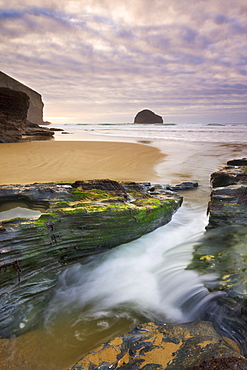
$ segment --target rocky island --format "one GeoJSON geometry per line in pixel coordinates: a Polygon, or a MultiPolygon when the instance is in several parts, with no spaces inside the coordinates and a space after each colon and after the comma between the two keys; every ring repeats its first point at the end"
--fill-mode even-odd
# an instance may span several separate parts
{"type": "Polygon", "coordinates": [[[163,123],[163,121],[162,117],[156,114],[150,110],[146,109],[145,109],[141,111],[135,116],[134,123],[152,124],[155,123],[163,123]]]}

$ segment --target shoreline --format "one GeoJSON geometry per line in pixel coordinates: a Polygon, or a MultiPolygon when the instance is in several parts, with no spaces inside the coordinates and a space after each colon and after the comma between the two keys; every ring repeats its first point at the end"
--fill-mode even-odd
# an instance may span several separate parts
{"type": "Polygon", "coordinates": [[[0,185],[21,184],[30,184],[36,182],[44,183],[49,182],[73,182],[77,180],[100,179],[109,178],[118,181],[157,181],[159,177],[155,168],[166,156],[156,147],[137,143],[109,141],[105,140],[91,141],[87,140],[83,141],[34,141],[18,143],[4,144],[0,145],[0,155],[1,159],[0,170],[0,185]]]}

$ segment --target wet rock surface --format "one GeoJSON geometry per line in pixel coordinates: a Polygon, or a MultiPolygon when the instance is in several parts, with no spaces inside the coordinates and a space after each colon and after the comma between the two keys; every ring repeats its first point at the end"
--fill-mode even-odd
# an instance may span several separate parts
{"type": "MultiPolygon", "coordinates": [[[[0,280],[1,311],[0,322],[0,336],[6,336],[21,333],[20,323],[25,315],[28,303],[31,312],[34,305],[41,307],[49,297],[50,289],[55,285],[58,273],[69,263],[73,263],[88,256],[103,252],[118,245],[135,239],[169,222],[173,214],[180,206],[182,202],[181,196],[159,189],[158,195],[151,195],[148,189],[152,184],[126,183],[120,183],[109,180],[95,180],[93,181],[78,181],[73,184],[51,184],[13,185],[0,186],[0,206],[4,209],[10,209],[12,204],[21,204],[29,209],[40,210],[42,214],[36,219],[29,218],[9,219],[2,221],[0,228],[1,251],[0,280]]],[[[26,330],[37,324],[37,316],[27,324],[26,330]]]]}
{"type": "Polygon", "coordinates": [[[209,221],[206,232],[201,241],[196,244],[193,261],[190,267],[198,270],[203,274],[214,273],[218,275],[218,282],[214,286],[208,287],[212,290],[221,290],[226,292],[230,297],[237,298],[247,298],[247,273],[246,269],[247,255],[247,171],[246,158],[228,161],[236,166],[227,166],[221,170],[212,174],[211,179],[213,188],[211,194],[211,199],[208,206],[209,217],[209,221]]]}
{"type": "Polygon", "coordinates": [[[115,338],[92,351],[78,362],[71,370],[128,369],[165,369],[169,370],[224,369],[247,369],[247,360],[243,357],[226,341],[216,332],[211,323],[199,321],[179,325],[175,325],[166,323],[148,323],[139,326],[132,331],[119,337],[115,338]]]}
{"type": "Polygon", "coordinates": [[[242,163],[239,165],[233,165],[224,167],[222,170],[216,172],[211,175],[211,183],[213,188],[224,187],[231,185],[236,185],[243,184],[247,185],[247,164],[245,164],[246,160],[242,159],[243,160],[235,160],[227,162],[229,163],[242,163]]]}
{"type": "Polygon", "coordinates": [[[167,190],[176,191],[174,192],[179,191],[192,190],[198,187],[198,182],[182,182],[182,183],[174,185],[167,185],[166,188],[167,190]]]}
{"type": "MultiPolygon", "coordinates": [[[[200,241],[195,242],[193,258],[188,268],[198,271],[202,275],[214,274],[218,278],[208,279],[204,283],[210,292],[217,292],[222,291],[222,295],[217,294],[217,299],[211,301],[206,310],[199,315],[201,320],[206,320],[206,322],[197,321],[193,323],[175,325],[164,323],[151,323],[143,325],[124,335],[104,344],[81,359],[72,369],[122,369],[185,369],[189,370],[206,369],[247,369],[247,360],[238,353],[247,356],[247,300],[247,272],[246,268],[247,256],[246,180],[246,159],[240,159],[230,163],[226,168],[212,175],[212,182],[213,188],[208,210],[210,215],[208,229],[200,241]],[[236,351],[236,342],[240,348],[236,351]]],[[[182,183],[170,188],[176,190],[182,190],[182,183]]]]}
{"type": "Polygon", "coordinates": [[[195,244],[192,262],[187,268],[199,271],[201,275],[214,274],[215,278],[213,283],[209,281],[203,284],[211,291],[222,291],[225,295],[218,300],[216,305],[205,314],[203,318],[207,320],[213,321],[217,331],[223,334],[225,333],[237,342],[241,348],[243,354],[247,355],[247,272],[246,268],[247,258],[247,177],[246,179],[247,170],[246,159],[238,159],[227,162],[235,166],[227,166],[223,169],[213,174],[211,178],[213,187],[211,195],[211,199],[208,207],[209,217],[209,223],[205,234],[200,241],[195,244]]]}

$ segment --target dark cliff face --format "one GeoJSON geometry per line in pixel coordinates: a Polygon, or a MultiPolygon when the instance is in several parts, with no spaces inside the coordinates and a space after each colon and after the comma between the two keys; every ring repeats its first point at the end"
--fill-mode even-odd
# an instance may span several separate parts
{"type": "Polygon", "coordinates": [[[19,141],[21,138],[23,129],[25,125],[29,103],[29,97],[25,93],[7,88],[0,87],[0,142],[8,142],[19,141]]]}
{"type": "Polygon", "coordinates": [[[134,123],[163,123],[163,120],[161,116],[157,115],[153,112],[147,109],[140,111],[136,116],[134,120],[134,123]]]}
{"type": "Polygon", "coordinates": [[[20,120],[25,121],[27,117],[27,113],[29,106],[29,97],[25,93],[18,91],[13,90],[8,88],[0,87],[0,112],[9,120],[20,120]]]}
{"type": "Polygon", "coordinates": [[[22,139],[23,135],[47,136],[49,137],[53,135],[53,132],[46,128],[39,127],[37,124],[33,124],[27,121],[27,115],[29,107],[29,98],[27,94],[20,91],[18,91],[8,88],[0,87],[0,143],[17,142],[22,139]]]}
{"type": "Polygon", "coordinates": [[[15,91],[19,91],[25,93],[29,98],[29,107],[27,113],[27,117],[26,117],[28,121],[38,124],[43,124],[43,107],[44,105],[42,101],[42,96],[37,92],[25,85],[16,80],[10,76],[7,75],[1,71],[0,72],[0,87],[7,88],[15,91]]]}

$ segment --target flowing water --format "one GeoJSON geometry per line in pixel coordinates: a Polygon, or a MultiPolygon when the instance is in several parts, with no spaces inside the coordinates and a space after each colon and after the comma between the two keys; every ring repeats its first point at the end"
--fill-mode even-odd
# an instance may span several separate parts
{"type": "Polygon", "coordinates": [[[130,330],[139,324],[148,321],[167,321],[177,323],[198,319],[223,293],[209,293],[202,283],[205,281],[215,282],[217,275],[199,276],[197,272],[186,269],[193,251],[193,242],[203,234],[207,221],[206,209],[210,194],[210,174],[226,164],[227,159],[247,157],[246,125],[209,126],[205,125],[170,126],[126,125],[66,125],[66,130],[74,133],[65,135],[58,132],[55,139],[62,140],[84,139],[93,141],[103,134],[106,140],[114,140],[121,135],[126,141],[143,142],[156,146],[166,154],[165,160],[156,167],[162,184],[174,184],[183,181],[199,181],[199,188],[183,193],[184,199],[183,205],[175,215],[170,223],[143,237],[130,243],[120,246],[104,254],[89,258],[66,269],[60,276],[52,297],[44,309],[42,323],[38,329],[14,339],[3,339],[0,348],[0,369],[66,369],[93,348],[115,336],[130,330]]]}

